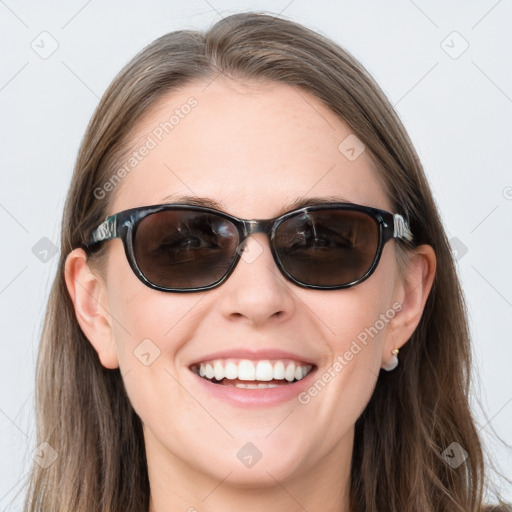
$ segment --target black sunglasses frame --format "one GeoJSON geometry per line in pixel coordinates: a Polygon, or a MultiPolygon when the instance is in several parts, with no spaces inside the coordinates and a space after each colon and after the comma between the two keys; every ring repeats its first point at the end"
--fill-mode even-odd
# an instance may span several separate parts
{"type": "Polygon", "coordinates": [[[384,245],[393,238],[411,242],[413,237],[408,225],[400,214],[393,214],[381,209],[349,203],[327,203],[308,206],[287,212],[280,216],[269,219],[242,219],[212,208],[180,203],[176,204],[162,204],[128,209],[108,217],[92,232],[89,243],[85,247],[91,255],[101,242],[121,237],[129,264],[136,276],[147,286],[160,291],[182,293],[210,290],[219,286],[228,279],[236,267],[241,257],[248,236],[255,233],[265,233],[269,238],[272,255],[280,271],[289,281],[303,288],[326,290],[333,290],[349,288],[362,282],[372,275],[379,263],[384,245]],[[186,210],[213,214],[228,220],[236,227],[239,237],[239,242],[234,259],[224,276],[210,285],[190,288],[169,288],[163,287],[149,281],[138,266],[135,255],[134,240],[138,222],[147,216],[167,210],[186,210]],[[281,223],[290,218],[305,213],[329,209],[351,211],[363,213],[372,218],[378,227],[379,238],[375,256],[370,267],[363,276],[349,283],[328,286],[308,284],[296,279],[289,274],[276,251],[273,243],[276,231],[281,223]]]}

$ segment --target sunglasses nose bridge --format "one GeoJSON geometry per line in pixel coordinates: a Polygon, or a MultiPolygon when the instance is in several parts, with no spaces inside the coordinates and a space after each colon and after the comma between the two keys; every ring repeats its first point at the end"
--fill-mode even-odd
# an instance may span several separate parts
{"type": "Polygon", "coordinates": [[[264,220],[254,219],[252,220],[248,220],[244,222],[244,238],[245,238],[252,234],[259,233],[265,233],[270,237],[271,232],[273,223],[273,219],[264,220]]]}
{"type": "MultiPolygon", "coordinates": [[[[243,239],[239,246],[240,247],[247,245],[247,238],[251,235],[259,233],[266,235],[272,257],[275,264],[281,269],[279,258],[275,253],[273,246],[273,238],[272,236],[276,219],[252,219],[250,220],[242,220],[243,223],[242,228],[243,239]]],[[[256,244],[260,246],[256,249],[256,253],[260,254],[264,250],[256,240],[256,244]]],[[[253,259],[249,254],[248,259],[244,258],[246,262],[252,263],[253,259]]],[[[237,253],[242,254],[237,247],[237,253]]]]}
{"type": "Polygon", "coordinates": [[[249,236],[254,234],[261,233],[267,235],[268,242],[272,247],[272,231],[274,223],[274,219],[253,219],[249,220],[243,220],[243,238],[240,244],[245,244],[249,236]]]}

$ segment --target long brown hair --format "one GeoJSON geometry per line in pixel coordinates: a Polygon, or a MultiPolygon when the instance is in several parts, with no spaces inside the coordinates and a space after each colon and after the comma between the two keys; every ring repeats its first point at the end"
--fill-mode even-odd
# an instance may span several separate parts
{"type": "Polygon", "coordinates": [[[416,244],[430,244],[437,255],[437,273],[420,324],[400,353],[400,365],[393,373],[381,372],[373,396],[356,424],[350,487],[351,511],[406,511],[410,512],[481,511],[484,482],[484,461],[481,445],[469,405],[471,354],[466,309],[449,244],[418,156],[402,124],[383,92],[360,63],[332,41],[294,22],[263,14],[243,13],[224,18],[204,33],[186,30],[168,33],[145,48],[119,73],[101,99],[82,141],[63,215],[60,261],[48,304],[37,363],[36,392],[38,443],[46,442],[57,452],[57,458],[49,467],[33,466],[25,511],[122,512],[148,510],[150,492],[141,422],[130,404],[119,369],[105,369],[79,327],[64,279],[64,261],[70,250],[84,245],[92,229],[106,216],[111,196],[99,200],[94,191],[112,176],[139,119],[165,93],[195,81],[208,82],[220,74],[234,79],[275,81],[296,86],[316,96],[348,124],[372,156],[395,211],[407,216],[416,244]],[[455,441],[469,454],[467,460],[455,470],[443,460],[442,452],[455,441]]]}

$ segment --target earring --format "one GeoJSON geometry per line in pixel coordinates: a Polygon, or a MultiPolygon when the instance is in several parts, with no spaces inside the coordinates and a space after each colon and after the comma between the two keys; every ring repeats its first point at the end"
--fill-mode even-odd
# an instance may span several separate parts
{"type": "Polygon", "coordinates": [[[398,365],[399,363],[397,355],[398,355],[399,349],[395,349],[392,351],[393,357],[393,358],[391,362],[384,365],[383,369],[387,371],[391,371],[395,369],[398,365]]]}

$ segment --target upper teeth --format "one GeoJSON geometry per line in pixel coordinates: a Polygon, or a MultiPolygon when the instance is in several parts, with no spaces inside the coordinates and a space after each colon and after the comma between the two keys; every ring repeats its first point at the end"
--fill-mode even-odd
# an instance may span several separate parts
{"type": "Polygon", "coordinates": [[[225,378],[231,380],[236,379],[248,381],[256,381],[286,380],[290,382],[295,379],[300,380],[306,376],[312,368],[312,364],[306,364],[292,361],[282,360],[277,360],[273,361],[267,360],[254,361],[246,359],[239,360],[232,359],[218,360],[206,361],[199,364],[199,372],[196,365],[192,369],[202,377],[213,379],[221,380],[225,378]]]}

